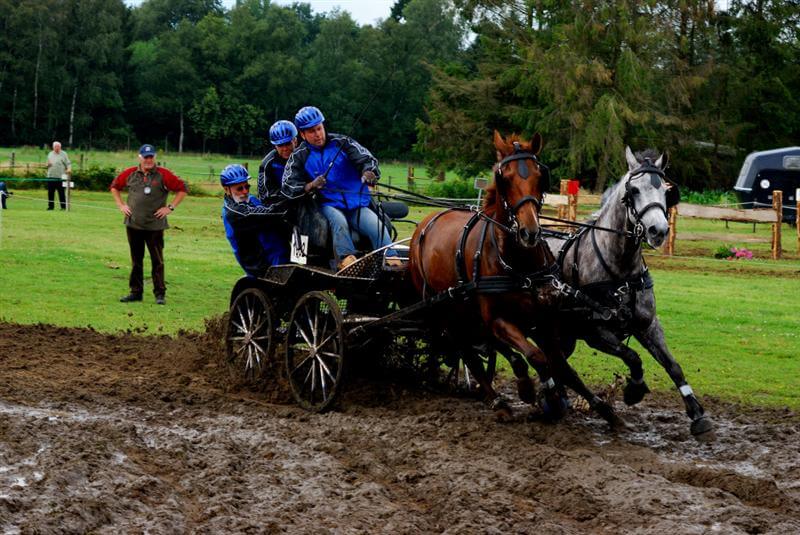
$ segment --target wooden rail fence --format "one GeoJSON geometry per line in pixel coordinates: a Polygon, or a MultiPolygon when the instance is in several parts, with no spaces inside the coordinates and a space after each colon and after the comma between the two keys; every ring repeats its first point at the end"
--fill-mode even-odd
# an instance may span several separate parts
{"type": "MultiPolygon", "coordinates": [[[[669,218],[670,231],[667,243],[664,249],[665,254],[670,255],[674,254],[675,244],[677,237],[677,222],[678,216],[727,221],[753,223],[768,223],[772,225],[771,242],[771,254],[773,259],[778,259],[782,256],[781,235],[783,202],[782,191],[776,189],[773,193],[773,207],[761,209],[742,209],[715,207],[681,203],[677,206],[670,209],[669,218]]],[[[800,224],[797,229],[798,235],[798,253],[800,253],[800,224]]],[[[800,214],[796,219],[800,223],[800,214]]],[[[800,208],[800,201],[797,206],[800,208]]]]}

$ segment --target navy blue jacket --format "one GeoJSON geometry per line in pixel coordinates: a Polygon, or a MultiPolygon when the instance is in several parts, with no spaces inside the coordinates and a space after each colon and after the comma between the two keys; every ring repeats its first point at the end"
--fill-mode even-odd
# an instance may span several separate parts
{"type": "Polygon", "coordinates": [[[287,161],[282,158],[274,148],[263,159],[259,167],[257,183],[258,198],[263,204],[272,203],[280,195],[283,176],[287,161]]]}
{"type": "Polygon", "coordinates": [[[225,228],[226,236],[240,265],[248,275],[258,277],[263,275],[268,267],[289,262],[286,233],[282,226],[282,218],[285,214],[277,205],[265,206],[254,196],[250,194],[247,202],[237,202],[226,194],[221,213],[225,228]]]}
{"type": "Polygon", "coordinates": [[[343,147],[328,175],[326,185],[320,192],[320,201],[322,205],[328,205],[347,210],[369,205],[370,199],[368,187],[361,182],[361,177],[368,169],[380,178],[380,173],[377,159],[365,148],[349,137],[333,133],[328,133],[325,145],[321,148],[315,147],[303,141],[290,157],[286,165],[281,192],[291,199],[303,195],[305,184],[317,177],[324,174],[340,147],[343,147]]]}

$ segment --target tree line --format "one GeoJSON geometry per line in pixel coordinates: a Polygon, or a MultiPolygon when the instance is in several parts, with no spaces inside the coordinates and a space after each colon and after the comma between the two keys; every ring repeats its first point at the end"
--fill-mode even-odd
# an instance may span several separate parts
{"type": "Polygon", "coordinates": [[[560,178],[579,177],[585,185],[598,190],[625,171],[624,145],[667,151],[672,162],[668,174],[681,184],[696,190],[711,188],[731,189],[747,152],[798,144],[800,137],[800,5],[797,1],[629,0],[455,0],[460,14],[468,21],[476,38],[459,63],[435,70],[426,115],[420,123],[418,149],[431,165],[457,168],[469,175],[494,160],[491,147],[486,143],[488,126],[526,133],[541,131],[545,141],[544,156],[560,178]]]}
{"type": "Polygon", "coordinates": [[[190,150],[255,153],[263,150],[269,124],[279,119],[291,119],[300,107],[311,104],[321,107],[332,129],[353,135],[383,155],[408,157],[416,139],[415,129],[432,79],[429,65],[458,59],[465,30],[458,26],[454,8],[441,0],[399,1],[392,16],[374,25],[359,26],[346,11],[314,14],[308,4],[298,3],[284,8],[267,0],[241,0],[228,10],[217,0],[147,0],[136,7],[126,7],[122,0],[0,0],[0,144],[41,144],[59,138],[67,147],[124,148],[146,141],[177,151],[190,150]],[[355,119],[371,98],[372,103],[357,123],[355,119]]]}
{"type": "Polygon", "coordinates": [[[672,177],[690,188],[729,187],[746,152],[798,143],[800,135],[800,4],[767,0],[718,2],[711,0],[397,0],[389,17],[370,25],[358,25],[347,12],[313,13],[307,3],[280,6],[267,0],[240,0],[228,10],[217,0],[149,0],[130,8],[120,0],[0,0],[0,143],[41,145],[59,138],[67,147],[134,148],[146,140],[164,149],[253,153],[263,152],[268,126],[277,119],[291,119],[298,108],[311,103],[323,109],[331,130],[351,134],[382,157],[421,158],[434,170],[454,169],[464,176],[484,173],[494,160],[490,142],[492,129],[529,135],[541,131],[545,140],[544,158],[558,177],[579,177],[587,187],[600,188],[624,170],[623,145],[669,151],[672,177]]]}

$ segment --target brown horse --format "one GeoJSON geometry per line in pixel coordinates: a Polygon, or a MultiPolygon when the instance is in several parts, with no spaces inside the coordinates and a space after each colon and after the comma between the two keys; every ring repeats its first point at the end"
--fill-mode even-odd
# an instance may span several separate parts
{"type": "Polygon", "coordinates": [[[505,139],[495,130],[494,139],[498,162],[495,168],[495,180],[488,190],[481,211],[451,210],[432,214],[420,223],[411,240],[409,270],[415,288],[424,297],[446,293],[451,296],[447,310],[436,309],[431,315],[447,332],[486,395],[500,420],[511,418],[511,410],[494,390],[478,357],[479,352],[499,350],[509,361],[516,376],[520,399],[531,404],[535,399],[535,388],[529,376],[525,359],[536,370],[544,389],[544,404],[553,416],[559,416],[566,406],[554,378],[586,398],[610,423],[618,422],[611,408],[590,392],[560,353],[556,331],[539,336],[550,356],[529,341],[528,334],[535,328],[550,327],[558,295],[554,284],[555,260],[546,243],[541,237],[539,218],[544,192],[550,185],[542,180],[545,167],[536,158],[543,144],[538,132],[529,143],[514,136],[505,139]]]}

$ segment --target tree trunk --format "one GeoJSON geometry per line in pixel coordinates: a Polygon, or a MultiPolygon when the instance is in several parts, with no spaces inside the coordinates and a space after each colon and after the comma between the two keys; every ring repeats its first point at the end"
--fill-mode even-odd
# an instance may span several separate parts
{"type": "Polygon", "coordinates": [[[78,83],[76,79],[73,93],[70,111],[70,116],[69,135],[68,146],[72,147],[73,143],[74,125],[74,121],[76,102],[78,90],[78,83]]]}
{"type": "Polygon", "coordinates": [[[180,125],[179,144],[179,148],[178,146],[179,153],[183,153],[184,133],[184,119],[183,106],[181,103],[180,112],[180,125]]]}
{"type": "Polygon", "coordinates": [[[11,134],[13,140],[16,136],[15,121],[16,101],[17,97],[17,88],[15,87],[14,89],[12,101],[11,124],[11,134]]]}
{"type": "Polygon", "coordinates": [[[33,124],[32,125],[35,131],[36,128],[38,113],[38,82],[41,60],[43,44],[42,39],[42,29],[40,24],[38,47],[38,49],[35,69],[34,88],[33,124]]]}

